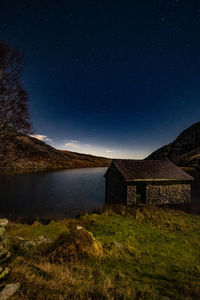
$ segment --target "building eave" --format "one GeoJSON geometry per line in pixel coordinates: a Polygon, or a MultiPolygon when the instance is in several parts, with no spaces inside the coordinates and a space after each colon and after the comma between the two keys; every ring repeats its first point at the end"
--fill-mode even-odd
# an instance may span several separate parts
{"type": "Polygon", "coordinates": [[[163,181],[163,182],[166,181],[188,181],[186,182],[191,183],[195,180],[191,179],[176,179],[178,178],[174,179],[172,178],[168,179],[170,178],[166,179],[162,179],[164,178],[160,179],[159,178],[157,179],[136,179],[128,180],[124,178],[125,182],[139,182],[143,181],[150,182],[154,181],[155,182],[160,181],[158,182],[163,181]]]}

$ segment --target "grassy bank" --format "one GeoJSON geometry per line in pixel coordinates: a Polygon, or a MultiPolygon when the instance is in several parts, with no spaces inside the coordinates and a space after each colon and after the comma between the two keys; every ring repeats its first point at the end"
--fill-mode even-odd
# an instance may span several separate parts
{"type": "Polygon", "coordinates": [[[200,291],[200,217],[182,212],[154,208],[142,208],[133,209],[131,213],[127,214],[121,209],[120,213],[106,211],[101,214],[86,215],[76,220],[67,220],[43,225],[36,223],[32,225],[10,224],[9,235],[13,251],[12,270],[10,281],[21,282],[21,287],[13,299],[132,299],[198,299],[200,291]]]}

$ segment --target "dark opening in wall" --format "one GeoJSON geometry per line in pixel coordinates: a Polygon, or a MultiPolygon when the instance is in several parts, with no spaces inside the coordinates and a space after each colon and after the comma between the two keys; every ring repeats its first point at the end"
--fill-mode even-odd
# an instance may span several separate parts
{"type": "Polygon", "coordinates": [[[139,203],[145,203],[146,201],[146,186],[144,182],[138,182],[136,186],[136,202],[139,203]]]}

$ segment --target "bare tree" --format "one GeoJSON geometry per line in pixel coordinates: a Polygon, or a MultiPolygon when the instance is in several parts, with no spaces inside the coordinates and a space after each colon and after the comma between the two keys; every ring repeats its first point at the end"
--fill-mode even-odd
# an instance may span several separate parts
{"type": "Polygon", "coordinates": [[[28,96],[22,85],[21,81],[21,77],[24,67],[24,62],[22,54],[18,51],[12,48],[3,42],[0,41],[0,135],[4,135],[8,130],[12,130],[26,134],[31,132],[31,124],[29,119],[28,104],[28,96]]]}

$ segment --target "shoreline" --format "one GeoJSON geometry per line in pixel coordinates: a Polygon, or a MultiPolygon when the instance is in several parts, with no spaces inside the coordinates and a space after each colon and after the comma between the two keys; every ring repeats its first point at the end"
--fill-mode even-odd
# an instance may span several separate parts
{"type": "MultiPolygon", "coordinates": [[[[59,214],[54,216],[21,216],[11,217],[3,215],[0,215],[0,219],[6,218],[9,222],[17,224],[24,224],[31,225],[37,222],[41,223],[43,225],[47,225],[52,222],[60,222],[74,220],[74,221],[86,215],[90,215],[95,214],[101,215],[107,206],[104,204],[103,206],[99,208],[81,212],[74,216],[66,216],[60,215],[59,217],[59,214]]],[[[143,204],[145,205],[135,205],[134,207],[130,207],[127,212],[127,209],[123,209],[126,210],[125,217],[126,215],[128,216],[132,210],[143,209],[156,209],[170,212],[185,213],[190,215],[199,216],[200,216],[200,211],[196,212],[192,209],[191,204],[186,204],[168,205],[170,204],[162,205],[149,205],[143,204]]]]}
{"type": "Polygon", "coordinates": [[[0,177],[2,173],[3,174],[10,174],[8,173],[17,174],[35,173],[50,172],[60,171],[73,170],[84,169],[101,168],[108,168],[108,166],[87,166],[83,167],[77,166],[78,167],[69,168],[63,167],[65,168],[33,168],[15,169],[6,169],[0,168],[0,177]]]}

